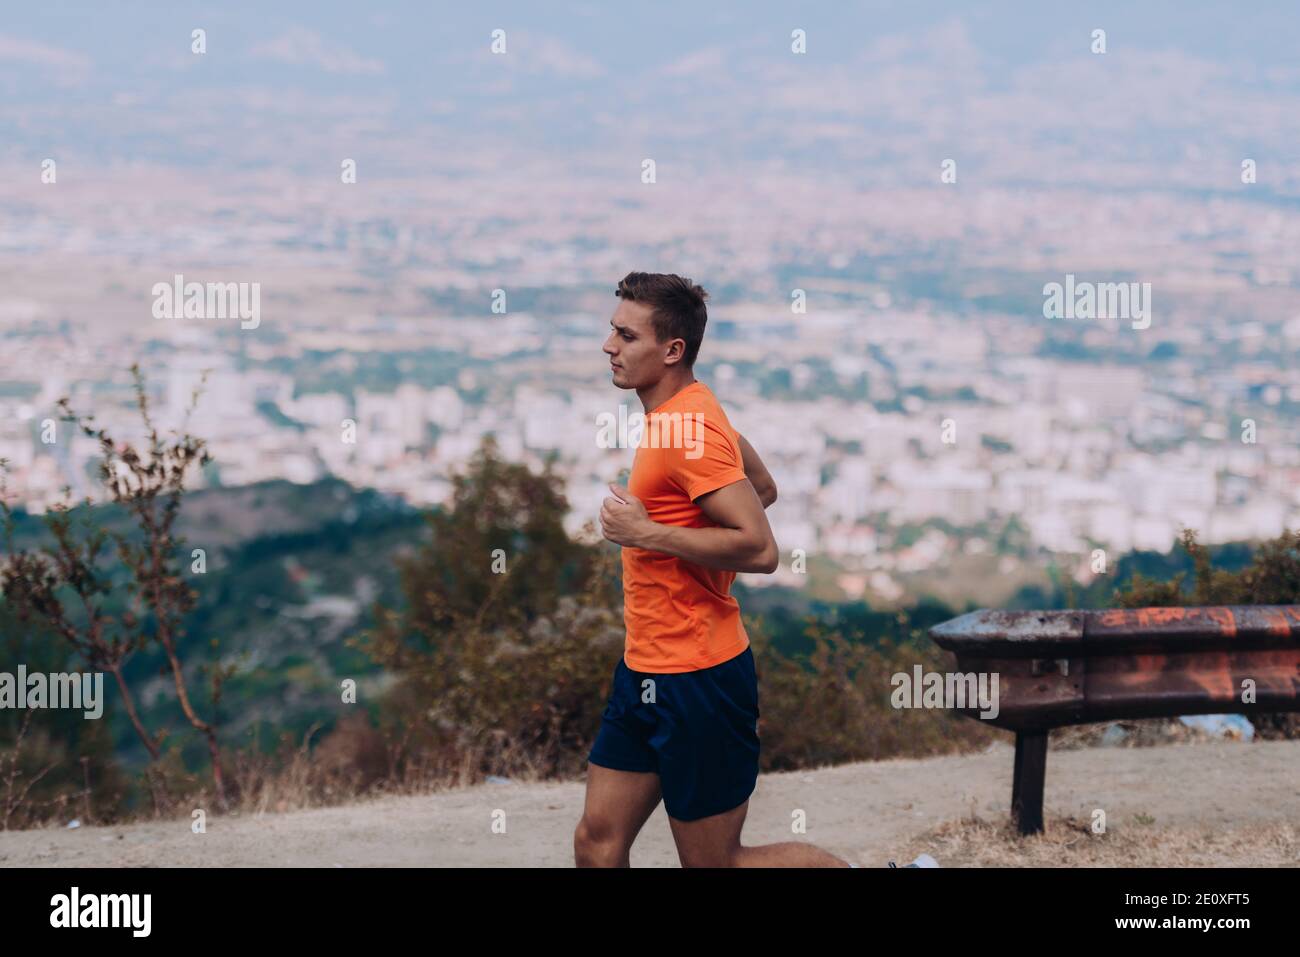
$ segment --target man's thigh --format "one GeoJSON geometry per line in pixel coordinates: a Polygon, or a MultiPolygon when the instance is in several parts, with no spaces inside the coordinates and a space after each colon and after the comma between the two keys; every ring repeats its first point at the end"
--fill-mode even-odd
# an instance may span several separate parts
{"type": "Polygon", "coordinates": [[[647,819],[661,801],[660,779],[657,773],[621,771],[594,764],[589,764],[582,826],[590,838],[602,842],[615,842],[625,848],[629,848],[647,819]]]}
{"type": "Polygon", "coordinates": [[[610,697],[602,717],[601,725],[588,757],[588,776],[582,828],[588,838],[599,843],[619,841],[629,846],[644,822],[660,801],[662,793],[655,753],[647,741],[655,726],[655,714],[640,703],[636,674],[630,671],[620,657],[613,674],[610,697]]]}
{"type": "Polygon", "coordinates": [[[740,837],[747,812],[748,802],[747,798],[742,804],[728,811],[690,821],[682,821],[670,816],[669,822],[682,867],[728,867],[732,865],[734,856],[740,847],[740,837]]]}

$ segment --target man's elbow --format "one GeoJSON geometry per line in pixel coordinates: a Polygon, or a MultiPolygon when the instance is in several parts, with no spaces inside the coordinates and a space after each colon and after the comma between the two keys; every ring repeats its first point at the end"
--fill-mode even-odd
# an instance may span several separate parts
{"type": "Polygon", "coordinates": [[[774,540],[770,537],[759,546],[746,570],[752,573],[765,574],[773,574],[779,566],[780,559],[779,550],[774,540]]]}

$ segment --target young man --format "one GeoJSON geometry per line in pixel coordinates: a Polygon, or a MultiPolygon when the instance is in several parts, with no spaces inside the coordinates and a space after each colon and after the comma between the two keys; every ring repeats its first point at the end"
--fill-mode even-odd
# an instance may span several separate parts
{"type": "Polygon", "coordinates": [[[800,841],[745,848],[739,838],[758,772],[757,685],[753,655],[731,586],[737,572],[772,573],[780,558],[764,509],[776,499],[776,485],[751,446],[731,426],[713,394],[692,372],[706,324],[705,290],[678,275],[631,272],[617,285],[620,298],[603,351],[609,356],[614,386],[636,390],[647,415],[626,490],[613,485],[600,514],[603,535],[622,547],[626,649],[614,671],[613,688],[589,762],[585,809],[574,835],[577,866],[629,866],[629,850],[643,823],[663,799],[682,866],[850,866],[830,853],[800,841]]]}

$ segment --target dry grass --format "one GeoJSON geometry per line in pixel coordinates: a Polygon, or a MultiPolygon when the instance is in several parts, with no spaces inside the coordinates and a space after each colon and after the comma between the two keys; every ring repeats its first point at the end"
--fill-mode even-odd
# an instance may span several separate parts
{"type": "Polygon", "coordinates": [[[943,867],[1213,867],[1217,866],[1300,867],[1300,833],[1295,825],[1283,822],[1259,825],[1160,828],[1151,816],[1140,814],[1118,821],[1110,821],[1104,834],[1093,833],[1089,819],[1078,817],[1045,817],[1043,833],[1023,838],[1006,817],[993,821],[976,816],[947,820],[909,842],[901,860],[910,860],[920,853],[929,853],[943,867]]]}

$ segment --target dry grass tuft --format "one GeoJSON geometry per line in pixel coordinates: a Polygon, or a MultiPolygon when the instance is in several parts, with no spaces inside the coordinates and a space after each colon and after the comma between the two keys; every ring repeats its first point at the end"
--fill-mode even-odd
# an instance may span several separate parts
{"type": "Polygon", "coordinates": [[[1123,820],[1110,820],[1105,834],[1094,833],[1089,819],[1078,817],[1045,817],[1043,833],[1022,838],[1007,818],[993,821],[976,816],[948,819],[909,842],[900,858],[909,861],[922,852],[930,854],[943,867],[1150,867],[1281,866],[1300,867],[1300,833],[1294,825],[1282,822],[1265,825],[1215,826],[1159,828],[1151,815],[1138,814],[1123,820]]]}

